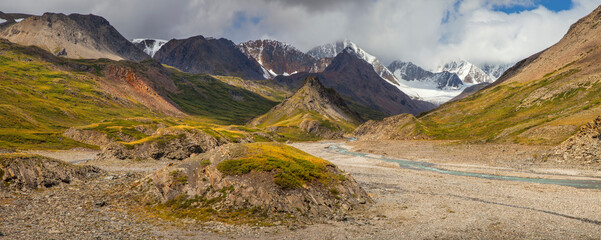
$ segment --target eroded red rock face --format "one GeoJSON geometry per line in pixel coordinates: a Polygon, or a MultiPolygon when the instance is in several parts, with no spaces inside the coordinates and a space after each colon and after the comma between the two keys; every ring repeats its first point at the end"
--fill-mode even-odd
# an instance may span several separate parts
{"type": "Polygon", "coordinates": [[[129,67],[116,65],[109,65],[104,70],[105,80],[101,80],[110,91],[121,98],[128,99],[132,99],[152,109],[165,114],[172,115],[184,115],[171,100],[164,96],[169,92],[174,92],[178,90],[173,81],[161,73],[157,69],[149,68],[143,74],[140,72],[129,67]]]}

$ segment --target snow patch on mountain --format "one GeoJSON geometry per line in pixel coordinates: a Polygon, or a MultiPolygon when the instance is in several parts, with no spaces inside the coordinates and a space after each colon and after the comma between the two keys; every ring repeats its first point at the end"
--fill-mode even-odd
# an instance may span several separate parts
{"type": "Polygon", "coordinates": [[[155,39],[133,39],[132,42],[134,44],[144,51],[144,52],[152,57],[156,54],[162,46],[168,42],[167,40],[155,39]]]}

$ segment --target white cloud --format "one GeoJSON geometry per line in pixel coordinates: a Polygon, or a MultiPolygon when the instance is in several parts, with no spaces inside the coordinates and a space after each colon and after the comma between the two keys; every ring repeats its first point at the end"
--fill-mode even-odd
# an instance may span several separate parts
{"type": "Polygon", "coordinates": [[[45,11],[91,13],[103,16],[128,38],[148,37],[168,39],[201,35],[213,37],[223,37],[239,42],[267,37],[290,43],[303,50],[325,43],[346,38],[352,40],[371,53],[382,59],[385,63],[397,59],[414,62],[423,66],[433,68],[442,60],[459,57],[478,63],[505,63],[514,62],[546,48],[560,39],[572,23],[590,12],[601,3],[599,0],[574,0],[574,9],[554,13],[542,7],[530,11],[508,14],[491,10],[496,6],[532,6],[533,0],[462,0],[459,5],[456,0],[359,0],[355,1],[339,0],[330,1],[312,0],[194,0],[182,1],[160,0],[133,0],[129,1],[109,0],[100,1],[84,0],[21,0],[0,2],[0,9],[6,12],[27,12],[39,14],[45,11]]]}

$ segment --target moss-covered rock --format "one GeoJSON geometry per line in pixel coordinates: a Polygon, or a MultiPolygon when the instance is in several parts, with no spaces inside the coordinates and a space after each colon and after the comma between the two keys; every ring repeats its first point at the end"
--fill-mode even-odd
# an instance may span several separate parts
{"type": "Polygon", "coordinates": [[[266,219],[295,219],[305,222],[314,222],[332,218],[372,201],[366,192],[347,174],[328,161],[310,155],[292,147],[278,143],[249,143],[247,144],[229,144],[187,160],[180,164],[160,170],[143,180],[140,189],[145,191],[148,203],[153,204],[155,210],[165,215],[171,216],[196,218],[202,220],[215,219],[220,220],[221,216],[229,216],[233,214],[239,217],[266,219]]]}

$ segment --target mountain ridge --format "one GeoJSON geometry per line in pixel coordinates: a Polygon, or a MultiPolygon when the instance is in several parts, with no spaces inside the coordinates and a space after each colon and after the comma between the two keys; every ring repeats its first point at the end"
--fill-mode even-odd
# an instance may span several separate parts
{"type": "Polygon", "coordinates": [[[310,72],[316,61],[313,57],[300,51],[293,46],[285,43],[273,40],[251,40],[237,45],[240,50],[247,56],[254,59],[269,72],[271,77],[274,77],[278,75],[288,75],[300,72],[310,72]]]}
{"type": "Polygon", "coordinates": [[[316,76],[310,76],[305,79],[302,87],[292,96],[273,108],[267,113],[256,118],[249,124],[252,126],[266,128],[278,132],[283,131],[281,128],[288,128],[283,132],[291,131],[289,128],[296,128],[308,134],[326,138],[339,138],[348,133],[363,121],[358,114],[350,109],[340,95],[335,90],[326,88],[316,76]]]}
{"type": "Polygon", "coordinates": [[[53,53],[58,56],[62,56],[70,58],[108,58],[114,60],[123,60],[142,61],[150,58],[121,35],[107,20],[102,17],[90,14],[91,15],[72,14],[68,15],[52,13],[45,13],[41,16],[34,16],[28,17],[18,23],[4,24],[0,27],[0,37],[5,38],[12,42],[27,45],[35,45],[53,53]]]}
{"type": "Polygon", "coordinates": [[[194,73],[203,73],[215,75],[229,75],[252,80],[260,80],[265,79],[264,73],[260,64],[253,59],[244,55],[232,41],[225,39],[206,38],[200,35],[184,39],[172,39],[161,47],[156,53],[153,58],[164,64],[175,67],[185,72],[194,73]]]}
{"type": "Polygon", "coordinates": [[[388,69],[375,57],[359,47],[358,45],[353,42],[349,40],[344,40],[342,41],[338,41],[334,43],[331,43],[316,47],[308,51],[307,54],[313,57],[318,60],[326,58],[333,58],[349,47],[354,51],[351,52],[358,57],[364,60],[373,66],[374,70],[378,75],[391,84],[398,86],[398,81],[389,69],[388,69]]]}

